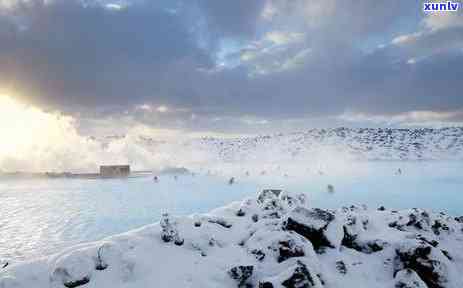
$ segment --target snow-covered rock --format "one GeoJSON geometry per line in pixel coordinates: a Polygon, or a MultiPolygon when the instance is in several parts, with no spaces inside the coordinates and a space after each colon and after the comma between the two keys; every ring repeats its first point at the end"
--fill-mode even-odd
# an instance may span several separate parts
{"type": "Polygon", "coordinates": [[[384,209],[371,210],[364,207],[344,207],[337,210],[325,210],[311,207],[303,195],[296,195],[278,190],[264,190],[255,199],[249,198],[212,211],[206,214],[178,217],[165,214],[158,223],[98,242],[78,246],[54,255],[25,263],[10,263],[0,268],[0,288],[63,288],[86,287],[90,288],[163,287],[257,287],[261,288],[302,287],[331,288],[341,287],[450,288],[463,288],[463,221],[458,217],[454,218],[442,213],[433,213],[419,209],[396,211],[384,209]]]}

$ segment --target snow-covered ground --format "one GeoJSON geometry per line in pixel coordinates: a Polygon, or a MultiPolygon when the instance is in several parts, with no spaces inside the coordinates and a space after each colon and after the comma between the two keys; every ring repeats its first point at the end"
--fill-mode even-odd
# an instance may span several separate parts
{"type": "Polygon", "coordinates": [[[4,263],[0,273],[0,288],[96,287],[100,288],[137,287],[362,287],[459,288],[463,286],[463,219],[451,217],[444,213],[433,213],[420,209],[396,211],[385,208],[370,209],[360,206],[343,207],[336,210],[314,209],[304,194],[292,194],[276,190],[263,192],[255,198],[249,198],[215,210],[210,213],[181,217],[164,214],[159,223],[93,243],[77,246],[55,255],[25,263],[16,264],[4,263]]]}

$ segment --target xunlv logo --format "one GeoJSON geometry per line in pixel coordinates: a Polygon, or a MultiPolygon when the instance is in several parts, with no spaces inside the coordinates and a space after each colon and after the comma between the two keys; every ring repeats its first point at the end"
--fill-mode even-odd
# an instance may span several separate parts
{"type": "Polygon", "coordinates": [[[460,3],[456,2],[448,1],[446,2],[430,2],[424,3],[423,9],[425,10],[423,11],[430,11],[428,12],[435,11],[457,11],[459,8],[460,3]]]}

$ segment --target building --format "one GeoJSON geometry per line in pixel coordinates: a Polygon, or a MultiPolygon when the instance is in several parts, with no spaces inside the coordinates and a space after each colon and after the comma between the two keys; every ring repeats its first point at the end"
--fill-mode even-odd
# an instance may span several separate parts
{"type": "Polygon", "coordinates": [[[128,177],[130,174],[130,166],[128,165],[110,165],[106,166],[100,166],[100,176],[103,177],[128,177]]]}

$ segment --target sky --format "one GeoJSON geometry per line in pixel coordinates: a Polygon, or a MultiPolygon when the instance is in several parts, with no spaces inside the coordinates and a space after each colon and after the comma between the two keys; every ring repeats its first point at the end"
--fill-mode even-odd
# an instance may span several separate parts
{"type": "Polygon", "coordinates": [[[454,126],[463,124],[463,6],[456,12],[423,13],[423,0],[244,0],[225,1],[211,0],[128,0],[124,1],[70,0],[0,0],[0,93],[49,113],[72,118],[80,133],[88,135],[120,134],[134,126],[161,131],[182,131],[200,134],[237,134],[303,130],[308,128],[349,126],[358,127],[391,127],[454,126]]]}

